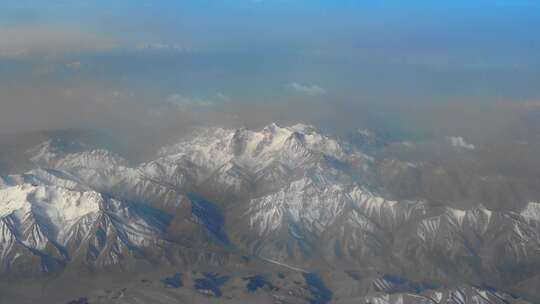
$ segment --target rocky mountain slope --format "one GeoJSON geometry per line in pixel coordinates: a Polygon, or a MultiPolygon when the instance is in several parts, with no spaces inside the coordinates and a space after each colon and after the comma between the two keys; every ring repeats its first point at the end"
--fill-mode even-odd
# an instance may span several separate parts
{"type": "MultiPolygon", "coordinates": [[[[505,298],[511,293],[531,300],[540,300],[540,295],[534,287],[540,278],[540,204],[535,202],[504,209],[488,208],[489,203],[478,201],[460,205],[442,204],[427,197],[396,198],[380,179],[381,172],[399,172],[424,165],[377,158],[377,147],[366,148],[372,142],[381,145],[381,141],[368,134],[370,139],[359,144],[325,135],[314,127],[302,124],[286,127],[273,124],[260,130],[209,128],[199,130],[176,144],[162,149],[153,161],[132,166],[121,157],[104,149],[75,149],[57,140],[50,140],[27,152],[37,168],[24,174],[0,177],[0,272],[14,274],[62,273],[76,268],[93,271],[129,265],[185,265],[189,263],[204,265],[231,265],[237,263],[248,269],[245,259],[256,259],[273,267],[309,273],[318,272],[333,292],[334,299],[360,299],[367,303],[511,303],[505,298]],[[344,274],[360,273],[342,280],[332,278],[337,273],[344,274]]],[[[325,298],[320,303],[331,301],[325,298]]]]}

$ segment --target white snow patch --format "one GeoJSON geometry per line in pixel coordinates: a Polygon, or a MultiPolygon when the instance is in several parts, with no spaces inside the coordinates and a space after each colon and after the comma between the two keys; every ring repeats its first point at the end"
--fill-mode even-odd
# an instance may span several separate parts
{"type": "Polygon", "coordinates": [[[460,136],[448,136],[447,139],[449,141],[451,145],[455,147],[469,150],[473,150],[475,149],[475,145],[471,144],[466,142],[464,138],[460,136]]]}
{"type": "Polygon", "coordinates": [[[534,202],[529,202],[525,208],[520,213],[522,217],[529,221],[535,221],[540,222],[540,203],[534,202]]]}

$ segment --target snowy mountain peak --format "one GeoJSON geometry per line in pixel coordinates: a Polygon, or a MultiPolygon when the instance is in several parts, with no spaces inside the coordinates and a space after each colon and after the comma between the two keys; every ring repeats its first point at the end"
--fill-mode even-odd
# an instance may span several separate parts
{"type": "Polygon", "coordinates": [[[529,202],[526,206],[521,212],[521,216],[527,220],[530,221],[535,221],[540,222],[540,203],[534,202],[529,202]]]}
{"type": "Polygon", "coordinates": [[[60,228],[67,223],[75,221],[89,214],[98,212],[103,201],[102,197],[99,193],[91,191],[86,191],[82,192],[69,190],[58,186],[39,186],[28,184],[24,184],[0,190],[0,217],[4,217],[11,214],[31,211],[47,217],[52,224],[60,228]]]}
{"type": "MultiPolygon", "coordinates": [[[[37,259],[38,263],[27,267],[28,271],[39,271],[48,272],[60,269],[67,263],[75,260],[94,267],[121,263],[122,259],[134,256],[137,251],[143,248],[150,247],[163,240],[163,235],[170,219],[151,207],[142,207],[132,203],[121,201],[91,190],[73,190],[61,186],[22,182],[22,183],[0,189],[0,260],[0,272],[9,271],[10,265],[17,263],[18,259],[37,259]]],[[[12,176],[12,182],[24,181],[20,177],[12,176]]],[[[86,188],[81,186],[73,188],[82,189],[86,188]]],[[[59,176],[55,179],[60,180],[59,176]]]]}
{"type": "Polygon", "coordinates": [[[307,134],[321,134],[321,132],[319,129],[312,125],[300,123],[288,127],[290,129],[300,133],[307,134]]]}
{"type": "Polygon", "coordinates": [[[266,126],[262,129],[262,131],[268,133],[273,133],[277,131],[275,130],[281,129],[281,125],[280,127],[278,123],[272,122],[272,123],[266,126]]]}
{"type": "Polygon", "coordinates": [[[30,159],[33,163],[41,167],[61,169],[84,168],[101,169],[116,166],[127,166],[127,161],[118,155],[104,149],[89,149],[83,144],[72,143],[71,145],[67,145],[62,142],[59,143],[58,140],[51,139],[26,152],[31,155],[30,159]]]}
{"type": "Polygon", "coordinates": [[[273,123],[258,131],[243,129],[232,129],[212,128],[202,129],[196,132],[194,136],[184,140],[173,146],[164,148],[159,153],[162,161],[175,162],[186,159],[192,163],[211,172],[216,170],[232,160],[240,166],[254,173],[277,161],[293,167],[302,164],[314,154],[326,154],[336,158],[344,158],[343,147],[339,141],[323,135],[315,128],[308,125],[300,124],[289,127],[282,127],[277,124],[273,123]]]}

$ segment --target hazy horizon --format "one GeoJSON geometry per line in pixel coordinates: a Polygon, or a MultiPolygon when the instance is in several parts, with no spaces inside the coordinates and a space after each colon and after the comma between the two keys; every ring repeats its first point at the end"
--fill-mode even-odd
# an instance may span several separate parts
{"type": "Polygon", "coordinates": [[[402,4],[392,1],[288,1],[282,0],[250,1],[230,0],[226,1],[91,1],[6,1],[0,15],[0,129],[4,133],[68,128],[123,127],[129,130],[132,123],[148,126],[172,124],[188,115],[193,120],[235,120],[250,125],[251,113],[256,112],[257,121],[291,120],[291,109],[297,111],[296,119],[313,121],[329,127],[341,123],[349,128],[354,126],[380,124],[403,128],[410,108],[432,109],[438,113],[446,108],[489,107],[519,107],[539,103],[540,39],[536,32],[540,25],[540,6],[533,1],[456,1],[449,2],[411,1],[402,4]],[[216,113],[226,113],[227,117],[216,118],[216,113]],[[167,120],[161,117],[162,112],[167,112],[167,120]],[[270,110],[258,113],[259,108],[270,110]]]}

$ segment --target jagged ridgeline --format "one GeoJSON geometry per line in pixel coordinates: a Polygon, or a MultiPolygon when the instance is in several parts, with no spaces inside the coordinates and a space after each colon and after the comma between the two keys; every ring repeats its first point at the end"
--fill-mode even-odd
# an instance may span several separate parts
{"type": "Polygon", "coordinates": [[[267,299],[281,303],[479,303],[523,303],[539,301],[540,267],[540,203],[529,202],[519,208],[493,209],[488,202],[478,202],[459,208],[418,196],[405,200],[393,195],[381,178],[381,172],[399,172],[417,169],[423,165],[379,158],[375,155],[386,139],[364,131],[360,135],[369,136],[362,144],[325,135],[315,127],[301,124],[287,127],[272,124],[260,130],[209,128],[200,129],[173,146],[163,148],[152,161],[134,166],[117,154],[104,149],[66,146],[51,138],[28,152],[28,158],[36,167],[24,174],[0,177],[0,270],[2,277],[19,280],[66,276],[72,274],[91,277],[110,272],[130,272],[137,283],[124,278],[128,287],[109,288],[110,293],[98,296],[94,294],[72,303],[108,303],[114,299],[119,303],[137,303],[141,299],[155,303],[169,303],[187,296],[220,297],[224,301],[267,299]],[[138,275],[148,273],[150,269],[165,269],[163,275],[154,273],[152,279],[139,279],[138,275]]]}

